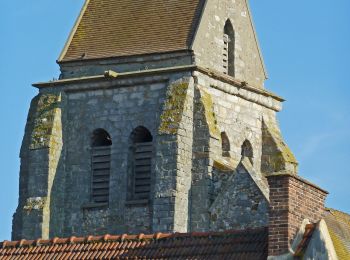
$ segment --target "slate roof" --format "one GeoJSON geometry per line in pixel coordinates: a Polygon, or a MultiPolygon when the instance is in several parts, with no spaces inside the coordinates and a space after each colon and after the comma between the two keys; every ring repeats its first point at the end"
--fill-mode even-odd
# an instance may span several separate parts
{"type": "Polygon", "coordinates": [[[60,57],[58,62],[82,59],[89,59],[141,54],[163,52],[168,52],[189,49],[198,22],[204,5],[205,0],[136,0],[86,0],[85,4],[60,57]]]}
{"type": "Polygon", "coordinates": [[[55,238],[51,240],[23,240],[15,242],[4,241],[0,246],[0,259],[248,259],[253,259],[258,260],[267,258],[268,234],[267,228],[262,228],[251,230],[202,233],[166,234],[159,233],[151,235],[130,235],[112,236],[108,235],[102,236],[77,238],[73,237],[65,239],[55,238]]]}
{"type": "Polygon", "coordinates": [[[327,209],[324,217],[336,252],[339,259],[350,259],[350,215],[340,211],[332,209],[327,209]]]}

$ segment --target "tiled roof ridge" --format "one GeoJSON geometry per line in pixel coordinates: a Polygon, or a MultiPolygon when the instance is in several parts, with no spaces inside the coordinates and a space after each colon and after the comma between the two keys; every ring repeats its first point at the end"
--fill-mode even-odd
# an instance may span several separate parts
{"type": "Polygon", "coordinates": [[[238,234],[243,233],[255,233],[265,231],[267,230],[267,227],[262,227],[260,228],[253,228],[241,230],[237,230],[215,231],[208,232],[174,233],[163,233],[159,232],[152,234],[145,234],[141,233],[137,235],[121,234],[123,235],[112,235],[108,234],[99,236],[94,236],[78,237],[72,236],[68,238],[61,238],[55,237],[51,239],[45,239],[27,240],[23,239],[18,241],[10,241],[6,240],[0,243],[0,248],[16,248],[20,247],[43,246],[61,245],[68,244],[75,244],[94,243],[105,242],[128,241],[136,241],[155,240],[159,240],[167,238],[172,239],[186,238],[201,237],[210,237],[230,235],[238,234]]]}
{"type": "Polygon", "coordinates": [[[350,218],[350,213],[349,213],[339,210],[331,208],[326,208],[325,210],[333,214],[335,213],[333,212],[336,212],[346,216],[350,218]]]}
{"type": "Polygon", "coordinates": [[[337,220],[345,223],[346,224],[350,224],[350,214],[336,209],[330,208],[326,208],[325,211],[337,218],[337,220]]]}

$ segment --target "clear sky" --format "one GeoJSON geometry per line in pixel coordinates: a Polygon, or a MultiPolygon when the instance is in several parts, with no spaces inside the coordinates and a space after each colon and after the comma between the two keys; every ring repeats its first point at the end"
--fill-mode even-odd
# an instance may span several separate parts
{"type": "MultiPolygon", "coordinates": [[[[299,171],[300,175],[314,182],[330,192],[327,202],[327,206],[350,212],[350,94],[349,78],[350,74],[350,0],[296,0],[292,1],[270,0],[251,0],[251,6],[269,77],[266,83],[266,88],[286,98],[284,110],[278,115],[285,140],[294,152],[300,164],[299,171]]],[[[35,82],[50,80],[59,76],[59,68],[55,62],[68,36],[70,30],[83,4],[83,0],[37,0],[33,1],[23,0],[0,1],[0,86],[2,92],[0,106],[0,134],[1,138],[0,155],[0,199],[0,240],[10,239],[12,215],[17,207],[19,171],[19,153],[30,101],[38,91],[30,85],[35,82]]]]}

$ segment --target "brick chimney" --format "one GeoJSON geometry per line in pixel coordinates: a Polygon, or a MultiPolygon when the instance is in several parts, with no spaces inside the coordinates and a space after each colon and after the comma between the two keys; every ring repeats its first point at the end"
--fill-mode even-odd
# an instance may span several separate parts
{"type": "Polygon", "coordinates": [[[322,217],[326,197],[328,193],[317,186],[293,174],[285,173],[279,173],[268,176],[267,177],[270,189],[270,201],[269,224],[269,256],[276,256],[285,254],[290,252],[291,245],[304,219],[308,219],[310,222],[315,223],[319,221],[322,217]]]}

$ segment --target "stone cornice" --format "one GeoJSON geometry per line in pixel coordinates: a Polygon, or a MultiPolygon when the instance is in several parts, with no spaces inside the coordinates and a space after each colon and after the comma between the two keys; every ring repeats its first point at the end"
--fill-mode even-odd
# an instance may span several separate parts
{"type": "MultiPolygon", "coordinates": [[[[230,76],[220,73],[195,65],[186,65],[184,66],[180,66],[146,70],[134,71],[130,72],[116,73],[109,71],[101,75],[89,76],[85,77],[62,79],[53,81],[45,82],[34,83],[33,86],[40,89],[59,86],[61,87],[65,85],[80,84],[103,81],[108,81],[129,78],[145,76],[150,76],[160,74],[179,72],[185,71],[194,72],[196,71],[216,80],[226,83],[235,87],[238,91],[243,92],[252,92],[259,95],[269,98],[279,103],[284,101],[284,99],[278,96],[273,93],[261,88],[258,88],[248,84],[247,82],[241,81],[230,76]]],[[[231,94],[236,95],[235,91],[228,91],[227,92],[231,94]]],[[[274,110],[278,111],[281,109],[273,108],[274,110]]],[[[244,98],[245,95],[241,93],[240,95],[244,98]]],[[[224,89],[220,89],[224,91],[224,89]]],[[[254,100],[250,100],[254,102],[254,100]]]]}

